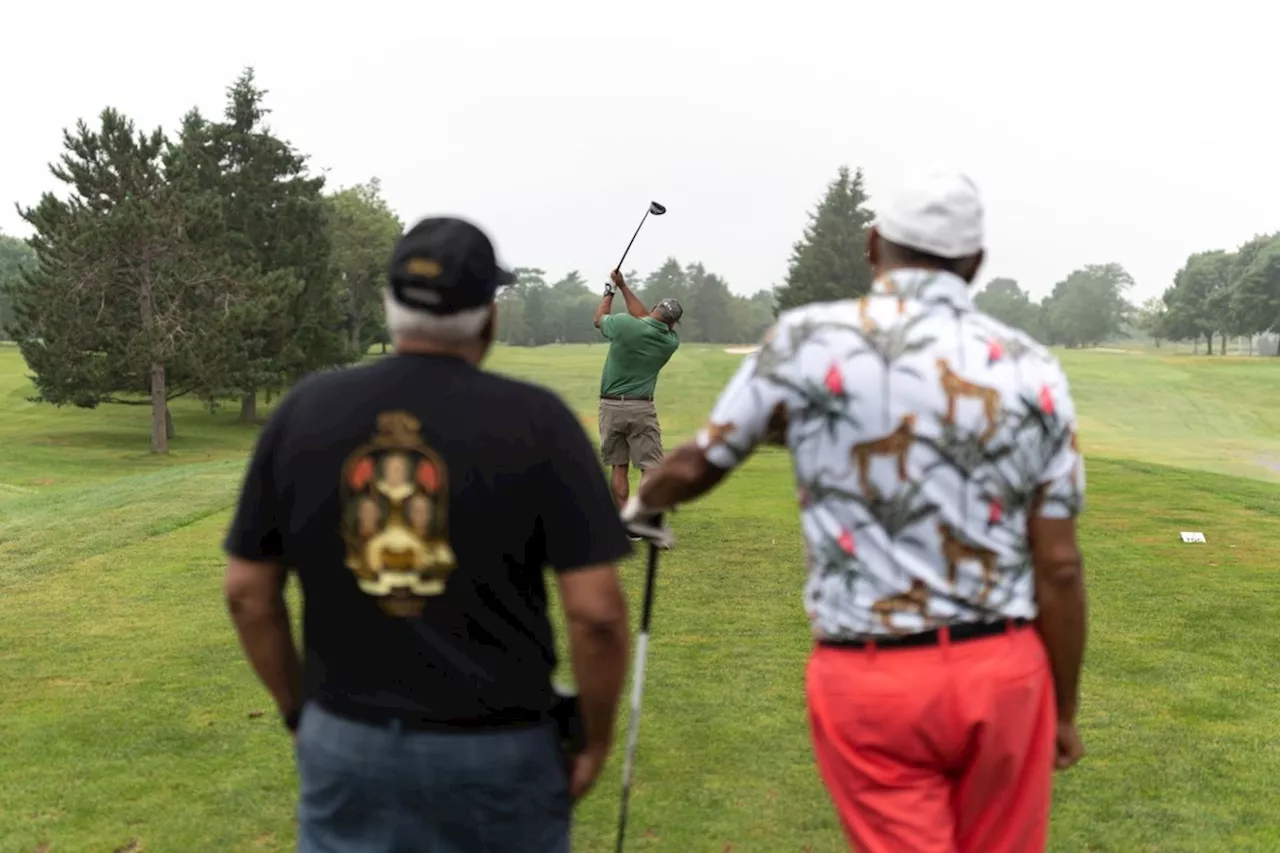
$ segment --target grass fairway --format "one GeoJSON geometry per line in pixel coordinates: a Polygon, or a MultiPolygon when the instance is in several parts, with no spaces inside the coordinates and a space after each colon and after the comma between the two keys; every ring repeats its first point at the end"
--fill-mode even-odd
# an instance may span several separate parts
{"type": "MultiPolygon", "coordinates": [[[[169,459],[150,457],[144,407],[62,410],[25,402],[30,392],[16,349],[0,346],[0,726],[0,852],[5,853],[207,853],[291,850],[295,783],[288,744],[267,699],[240,655],[222,603],[220,541],[254,430],[186,402],[174,406],[177,436],[169,459]]],[[[1280,505],[1280,403],[1269,393],[1280,379],[1280,359],[1235,360],[1089,352],[1064,355],[1082,417],[1090,480],[1084,539],[1093,618],[1081,720],[1089,756],[1076,770],[1059,777],[1051,849],[1065,853],[1280,851],[1280,812],[1274,790],[1280,775],[1280,550],[1274,542],[1280,505]],[[1181,545],[1179,530],[1204,530],[1208,545],[1181,545]]],[[[678,514],[678,545],[661,564],[628,849],[677,853],[834,853],[845,849],[806,742],[801,685],[809,643],[800,598],[803,572],[790,469],[785,454],[764,450],[712,497],[678,514]]],[[[739,359],[713,347],[684,347],[660,383],[659,405],[669,444],[691,435],[739,359]]],[[[548,383],[567,396],[594,433],[594,399],[602,346],[496,351],[492,368],[548,383]]],[[[576,851],[611,851],[621,766],[616,759],[578,815],[576,851]]],[[[635,558],[624,569],[637,609],[644,565],[635,558]]]]}

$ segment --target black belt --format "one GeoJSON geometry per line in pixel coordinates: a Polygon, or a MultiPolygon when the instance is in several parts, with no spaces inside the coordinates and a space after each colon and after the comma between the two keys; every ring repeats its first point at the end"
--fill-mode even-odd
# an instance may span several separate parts
{"type": "Polygon", "coordinates": [[[517,710],[482,719],[450,721],[441,721],[345,701],[341,701],[326,697],[314,700],[332,714],[356,722],[383,727],[397,727],[411,731],[460,732],[499,731],[533,726],[551,722],[550,714],[527,710],[517,710]]]}
{"type": "MultiPolygon", "coordinates": [[[[881,649],[932,646],[940,644],[943,629],[939,628],[906,635],[887,635],[883,637],[871,637],[859,639],[824,639],[818,641],[818,645],[832,648],[853,649],[863,649],[874,648],[881,649]]],[[[992,622],[959,624],[947,626],[946,631],[951,642],[960,642],[995,635],[1006,631],[1014,627],[1021,627],[1030,623],[1025,617],[992,622]]]]}
{"type": "Polygon", "coordinates": [[[634,401],[653,402],[653,396],[626,396],[610,395],[600,394],[600,400],[621,401],[634,401]]]}

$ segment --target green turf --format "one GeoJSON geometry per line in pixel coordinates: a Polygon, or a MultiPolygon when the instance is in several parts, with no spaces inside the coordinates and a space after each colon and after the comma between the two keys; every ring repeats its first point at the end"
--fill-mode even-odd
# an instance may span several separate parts
{"type": "MultiPolygon", "coordinates": [[[[294,785],[290,753],[268,700],[241,658],[221,601],[219,543],[254,429],[181,401],[174,408],[177,436],[167,460],[147,454],[146,409],[61,410],[34,405],[15,349],[0,346],[0,684],[0,851],[19,853],[266,851],[291,849],[294,785]]],[[[1051,849],[1062,852],[1280,851],[1275,781],[1280,775],[1280,588],[1272,539],[1280,504],[1271,457],[1280,458],[1280,405],[1267,393],[1280,375],[1280,360],[1199,359],[1089,352],[1063,355],[1083,417],[1090,484],[1084,535],[1093,619],[1081,721],[1090,754],[1078,768],[1059,778],[1051,849]],[[1203,530],[1207,546],[1181,545],[1182,529],[1203,530]]],[[[808,642],[800,595],[803,573],[789,467],[784,454],[765,450],[710,498],[678,515],[679,546],[662,563],[632,812],[632,850],[725,853],[843,850],[835,818],[814,771],[804,727],[801,683],[808,642]]],[[[660,383],[659,404],[669,441],[694,431],[738,359],[713,347],[685,346],[660,383]]],[[[590,424],[602,347],[550,347],[496,352],[493,367],[549,383],[564,393],[590,424]]],[[[621,763],[615,760],[578,814],[577,851],[610,851],[621,763]]],[[[624,566],[633,606],[638,606],[642,566],[637,559],[624,566]]]]}

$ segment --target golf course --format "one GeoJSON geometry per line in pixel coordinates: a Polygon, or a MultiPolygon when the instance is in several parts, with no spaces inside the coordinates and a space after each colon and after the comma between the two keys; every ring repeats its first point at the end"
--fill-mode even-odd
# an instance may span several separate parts
{"type": "MultiPolygon", "coordinates": [[[[235,405],[214,413],[185,398],[171,404],[176,432],[167,457],[150,453],[147,406],[105,405],[93,411],[37,404],[17,347],[0,345],[0,746],[0,852],[11,853],[188,853],[291,850],[296,787],[289,739],[239,649],[223,601],[221,540],[257,427],[237,422],[235,405]]],[[[1079,721],[1088,754],[1078,767],[1057,777],[1050,849],[1059,853],[1272,853],[1280,849],[1280,664],[1280,399],[1269,394],[1280,380],[1280,358],[1212,357],[1097,349],[1060,351],[1080,414],[1089,488],[1082,530],[1091,619],[1079,721]],[[1205,544],[1183,544],[1180,531],[1204,532],[1205,544]]],[[[801,679],[810,644],[801,598],[804,570],[789,460],[780,450],[764,449],[710,497],[672,517],[677,543],[660,564],[627,849],[681,853],[836,853],[845,849],[835,814],[814,768],[806,728],[801,679]]],[[[682,346],[661,376],[657,401],[668,449],[694,433],[742,356],[717,345],[682,346]]],[[[487,365],[494,370],[548,384],[574,406],[593,439],[602,345],[498,346],[487,365]]],[[[576,816],[575,851],[612,851],[626,721],[624,707],[612,762],[576,816]]],[[[644,564],[639,552],[623,566],[634,617],[638,615],[644,564]]]]}

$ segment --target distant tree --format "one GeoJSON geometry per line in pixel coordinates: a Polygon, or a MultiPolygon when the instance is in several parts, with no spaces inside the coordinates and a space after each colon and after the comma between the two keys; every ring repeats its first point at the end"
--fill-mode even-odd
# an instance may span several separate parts
{"type": "Polygon", "coordinates": [[[1045,333],[1041,327],[1040,306],[1031,300],[1028,293],[1022,290],[1015,280],[1008,278],[996,278],[987,283],[985,287],[974,296],[974,305],[981,311],[1008,325],[1021,330],[1043,342],[1045,333]]]}
{"type": "Polygon", "coordinates": [[[1230,303],[1230,272],[1233,262],[1230,254],[1219,250],[1193,254],[1175,275],[1170,307],[1178,324],[1194,331],[1193,337],[1206,339],[1208,354],[1213,355],[1213,339],[1215,334],[1222,334],[1225,353],[1225,337],[1230,328],[1233,312],[1230,303]]]}
{"type": "Polygon", "coordinates": [[[785,282],[776,291],[776,312],[810,303],[862,296],[871,289],[872,272],[866,257],[867,232],[873,218],[865,191],[861,168],[852,173],[843,165],[815,209],[811,212],[802,239],[794,244],[785,282]]]}
{"type": "Polygon", "coordinates": [[[1066,279],[1057,283],[1052,293],[1041,305],[1046,337],[1050,343],[1073,347],[1094,345],[1119,334],[1131,317],[1133,309],[1125,297],[1134,284],[1131,276],[1117,262],[1103,265],[1090,265],[1072,272],[1066,279]]]}
{"type": "Polygon", "coordinates": [[[688,290],[688,281],[686,271],[675,257],[668,257],[658,269],[648,275],[640,286],[636,288],[637,295],[647,307],[651,307],[666,298],[686,299],[688,290]]]}
{"type": "Polygon", "coordinates": [[[1159,297],[1152,297],[1143,302],[1136,311],[1134,317],[1134,327],[1151,337],[1156,346],[1159,347],[1163,336],[1163,325],[1168,308],[1164,300],[1159,297]]]}
{"type": "Polygon", "coordinates": [[[1251,335],[1280,330],[1280,234],[1257,236],[1240,247],[1233,258],[1231,273],[1230,311],[1236,319],[1239,333],[1251,335]]]}
{"type": "Polygon", "coordinates": [[[736,319],[734,308],[736,298],[730,291],[727,283],[718,275],[708,272],[702,263],[693,263],[686,266],[687,293],[682,304],[685,313],[678,327],[682,340],[724,343],[737,341],[736,319]]]}
{"type": "Polygon", "coordinates": [[[592,325],[591,318],[599,299],[599,294],[593,293],[588,287],[585,279],[577,270],[573,270],[551,285],[548,291],[548,335],[552,341],[571,343],[583,343],[595,340],[599,333],[592,325]]]}
{"type": "Polygon", "coordinates": [[[25,241],[0,233],[0,341],[9,338],[6,329],[14,320],[11,291],[20,286],[21,280],[20,272],[25,268],[30,270],[36,262],[36,254],[25,241]]]}
{"type": "Polygon", "coordinates": [[[375,176],[367,183],[339,190],[326,198],[329,207],[327,219],[332,247],[333,276],[343,285],[343,306],[351,351],[362,356],[371,343],[384,338],[383,295],[386,291],[388,262],[396,242],[404,229],[404,225],[382,197],[380,181],[375,176]]]}
{"type": "Polygon", "coordinates": [[[152,452],[165,453],[174,432],[167,401],[190,392],[206,397],[219,378],[210,374],[210,329],[216,328],[220,298],[237,284],[220,259],[204,255],[187,239],[194,205],[166,175],[162,161],[167,143],[161,130],[138,134],[133,123],[113,109],[103,110],[97,130],[80,121],[74,133],[64,131],[64,153],[50,171],[66,186],[67,199],[46,192],[35,207],[18,210],[35,231],[30,241],[39,263],[21,271],[22,283],[13,289],[14,335],[35,382],[39,402],[92,408],[103,403],[150,405],[152,452]]]}

